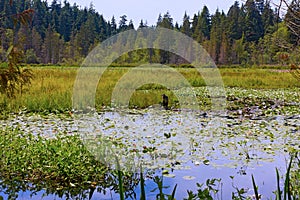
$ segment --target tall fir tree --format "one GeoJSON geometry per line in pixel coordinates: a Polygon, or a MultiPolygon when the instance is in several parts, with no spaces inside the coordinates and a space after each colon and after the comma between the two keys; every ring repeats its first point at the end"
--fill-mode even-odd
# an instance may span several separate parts
{"type": "Polygon", "coordinates": [[[209,40],[210,36],[211,24],[211,18],[208,7],[206,6],[204,6],[200,15],[198,18],[197,26],[195,31],[195,35],[194,35],[197,39],[197,41],[201,43],[202,42],[205,40],[209,40]]]}
{"type": "Polygon", "coordinates": [[[264,33],[264,29],[262,19],[260,12],[260,11],[254,1],[255,0],[247,0],[245,6],[245,15],[246,13],[245,20],[245,36],[247,41],[250,42],[255,41],[253,42],[258,42],[259,38],[263,37],[264,33]]]}
{"type": "Polygon", "coordinates": [[[235,1],[234,5],[231,6],[228,12],[227,17],[227,31],[230,38],[230,39],[234,40],[238,40],[242,37],[243,31],[242,22],[243,24],[243,17],[242,10],[240,9],[238,1],[235,1]]]}
{"type": "Polygon", "coordinates": [[[183,24],[180,29],[180,31],[184,34],[188,36],[191,36],[191,27],[190,27],[191,25],[189,15],[188,17],[187,13],[185,13],[183,19],[183,24]]]}

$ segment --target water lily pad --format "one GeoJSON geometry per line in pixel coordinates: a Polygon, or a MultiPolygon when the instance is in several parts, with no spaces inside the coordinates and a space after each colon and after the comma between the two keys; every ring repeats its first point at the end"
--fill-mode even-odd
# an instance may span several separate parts
{"type": "Polygon", "coordinates": [[[171,178],[175,178],[177,176],[174,174],[163,174],[164,177],[171,178]]]}
{"type": "Polygon", "coordinates": [[[183,179],[188,180],[193,180],[197,178],[193,176],[192,176],[184,176],[183,179]]]}
{"type": "Polygon", "coordinates": [[[195,161],[194,163],[197,167],[198,166],[201,164],[199,161],[195,161]]]}
{"type": "Polygon", "coordinates": [[[209,160],[205,160],[204,159],[203,164],[208,165],[210,164],[210,161],[209,160]]]}

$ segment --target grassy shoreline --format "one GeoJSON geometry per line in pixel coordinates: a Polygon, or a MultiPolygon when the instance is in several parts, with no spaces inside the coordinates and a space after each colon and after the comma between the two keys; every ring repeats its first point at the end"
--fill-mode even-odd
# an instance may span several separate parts
{"type": "MultiPolygon", "coordinates": [[[[2,113],[8,112],[17,112],[25,109],[30,112],[66,112],[72,110],[72,101],[73,87],[79,67],[57,66],[48,66],[46,67],[32,67],[34,78],[30,87],[26,88],[25,93],[21,95],[17,95],[16,98],[8,98],[0,94],[0,109],[2,113]]],[[[261,92],[270,91],[281,91],[281,90],[293,92],[299,96],[300,81],[295,78],[287,71],[284,72],[272,69],[242,68],[220,68],[220,73],[227,91],[227,96],[236,95],[231,93],[237,88],[241,90],[245,90],[261,92]]],[[[160,85],[154,84],[149,84],[138,88],[131,98],[130,107],[135,108],[145,108],[151,105],[159,104],[161,100],[161,94],[165,93],[169,95],[171,106],[176,107],[178,102],[172,91],[160,85]]],[[[104,107],[110,107],[111,103],[111,98],[112,92],[118,81],[132,68],[124,67],[113,67],[107,69],[101,78],[97,89],[96,104],[96,108],[100,110],[104,107]]],[[[175,69],[184,76],[194,88],[205,88],[206,84],[198,71],[192,68],[180,68],[175,69]]],[[[199,101],[209,105],[207,97],[204,93],[197,95],[199,101]]],[[[201,105],[201,108],[206,109],[207,105],[201,105]]],[[[255,99],[253,99],[253,104],[255,104],[255,99]]],[[[266,98],[262,100],[270,100],[266,98]]],[[[286,98],[281,101],[286,101],[286,98]]]]}

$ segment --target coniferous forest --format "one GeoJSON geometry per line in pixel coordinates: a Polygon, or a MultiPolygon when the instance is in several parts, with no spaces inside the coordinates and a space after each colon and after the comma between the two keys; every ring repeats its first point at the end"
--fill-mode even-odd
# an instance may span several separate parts
{"type": "MultiPolygon", "coordinates": [[[[63,64],[76,65],[80,64],[90,51],[102,41],[125,30],[136,29],[149,26],[142,19],[138,27],[134,27],[133,21],[128,19],[126,15],[116,16],[111,19],[106,19],[96,11],[92,4],[87,8],[82,9],[76,4],[72,5],[66,0],[62,2],[55,0],[50,4],[43,0],[15,0],[11,5],[9,0],[0,0],[0,7],[1,29],[0,58],[1,62],[6,62],[6,53],[11,45],[17,46],[23,53],[22,63],[31,64],[63,64]],[[28,9],[33,9],[32,19],[28,25],[17,24],[9,17],[28,9]]],[[[286,24],[286,19],[292,16],[288,9],[284,15],[268,0],[247,0],[243,5],[236,1],[229,9],[227,14],[220,10],[210,11],[206,6],[199,8],[199,12],[190,16],[186,14],[182,17],[182,22],[174,22],[171,13],[159,14],[156,25],[151,25],[152,29],[159,26],[182,32],[200,43],[208,52],[218,65],[265,65],[284,64],[285,54],[296,61],[299,49],[299,38],[286,24]]],[[[153,55],[155,61],[163,63],[182,64],[183,60],[163,58],[161,54],[157,53],[153,55]]],[[[137,63],[144,54],[140,51],[136,51],[125,61],[128,63],[137,63]]],[[[116,62],[125,62],[121,60],[116,62]]]]}

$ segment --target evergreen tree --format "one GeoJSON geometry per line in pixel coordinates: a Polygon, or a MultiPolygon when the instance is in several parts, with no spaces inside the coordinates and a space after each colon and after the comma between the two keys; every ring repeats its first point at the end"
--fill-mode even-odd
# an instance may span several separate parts
{"type": "Polygon", "coordinates": [[[158,18],[156,26],[159,27],[162,22],[162,17],[161,13],[160,13],[158,18]]]}
{"type": "Polygon", "coordinates": [[[91,21],[88,20],[82,25],[79,31],[76,35],[75,43],[77,47],[77,51],[78,51],[80,56],[85,57],[87,56],[90,50],[92,44],[93,46],[95,39],[95,33],[93,29],[91,27],[91,21]]]}
{"type": "Polygon", "coordinates": [[[50,64],[55,64],[59,63],[62,59],[63,42],[59,33],[58,33],[49,25],[47,30],[45,36],[44,42],[42,47],[43,57],[43,63],[50,64]]]}
{"type": "Polygon", "coordinates": [[[129,21],[128,30],[133,30],[134,29],[134,25],[132,20],[129,21]]]}
{"type": "Polygon", "coordinates": [[[224,31],[223,31],[222,35],[221,39],[222,38],[220,50],[219,63],[220,64],[232,64],[232,61],[230,56],[232,52],[231,46],[229,40],[229,39],[226,32],[224,31]]]}
{"type": "Polygon", "coordinates": [[[140,29],[143,28],[147,27],[147,23],[144,23],[143,20],[141,20],[138,28],[140,29]]]}
{"type": "Polygon", "coordinates": [[[194,14],[194,16],[192,20],[191,27],[191,33],[194,39],[196,38],[195,35],[196,30],[198,22],[198,15],[196,14],[194,14]]]}
{"type": "Polygon", "coordinates": [[[74,22],[73,23],[72,9],[70,5],[67,1],[68,0],[64,0],[64,5],[61,9],[61,12],[58,18],[59,24],[58,29],[58,33],[60,33],[64,39],[64,41],[68,42],[70,39],[71,34],[72,30],[72,25],[74,22]]]}
{"type": "Polygon", "coordinates": [[[34,27],[37,32],[38,30],[39,35],[43,38],[45,37],[45,33],[48,27],[50,19],[49,9],[48,6],[47,1],[35,0],[33,2],[32,8],[35,10],[32,22],[32,27],[34,27]]]}
{"type": "Polygon", "coordinates": [[[221,24],[221,14],[218,9],[215,14],[212,17],[212,24],[210,36],[210,45],[211,43],[209,50],[210,54],[216,63],[220,62],[219,61],[220,51],[222,39],[222,32],[223,32],[221,24]]]}
{"type": "Polygon", "coordinates": [[[103,41],[111,35],[111,28],[110,30],[111,25],[106,22],[103,16],[104,15],[98,15],[98,18],[95,23],[99,24],[98,25],[97,28],[98,26],[97,35],[98,33],[98,38],[100,42],[103,41]]]}
{"type": "Polygon", "coordinates": [[[42,42],[43,44],[42,38],[38,31],[34,28],[33,29],[31,32],[32,44],[32,49],[33,49],[35,54],[37,57],[37,61],[39,61],[39,63],[42,59],[43,54],[42,53],[42,42]]]}
{"type": "MultiPolygon", "coordinates": [[[[100,42],[119,32],[135,28],[132,21],[127,19],[126,15],[121,16],[118,26],[114,17],[107,22],[102,15],[96,12],[92,3],[89,8],[81,8],[76,4],[70,5],[67,0],[55,0],[48,5],[47,1],[41,0],[13,0],[12,6],[8,0],[0,0],[0,23],[1,27],[0,34],[1,39],[0,48],[0,58],[4,58],[5,53],[13,43],[17,42],[23,47],[19,48],[25,53],[25,60],[29,62],[55,63],[62,62],[78,62],[87,55],[90,50],[100,42]],[[32,22],[27,29],[2,16],[13,15],[30,7],[35,10],[32,22]]],[[[237,63],[275,63],[277,54],[286,51],[293,52],[299,45],[299,0],[291,0],[285,18],[285,22],[277,26],[278,20],[269,0],[246,0],[244,5],[239,5],[238,0],[231,6],[227,14],[218,10],[211,16],[206,6],[199,12],[190,17],[185,13],[181,24],[175,23],[168,11],[165,15],[159,14],[157,24],[151,28],[162,27],[179,31],[193,38],[202,44],[218,64],[237,63]],[[284,35],[285,41],[278,35],[284,35]]],[[[145,56],[152,62],[171,63],[183,63],[184,61],[177,58],[167,52],[151,49],[128,54],[124,61],[137,62],[145,56]]],[[[159,35],[156,42],[171,41],[164,35],[159,35]]],[[[144,41],[134,41],[134,34],[129,39],[134,45],[142,45],[144,41]]],[[[120,47],[131,45],[126,41],[120,41],[120,47]]],[[[142,20],[137,30],[148,25],[142,20]]],[[[175,48],[181,44],[174,40],[174,44],[170,44],[175,48]]]]}
{"type": "Polygon", "coordinates": [[[258,42],[259,38],[263,37],[264,33],[264,29],[261,15],[254,1],[255,0],[247,0],[245,6],[245,15],[246,13],[245,22],[245,35],[246,39],[248,42],[252,42],[253,41],[258,42]]]}
{"type": "Polygon", "coordinates": [[[265,7],[265,0],[255,0],[255,2],[257,9],[262,16],[263,11],[264,13],[265,7]]]}
{"type": "Polygon", "coordinates": [[[111,33],[111,35],[115,35],[117,32],[117,26],[116,21],[114,15],[111,20],[110,26],[111,28],[110,27],[111,33]]]}
{"type": "Polygon", "coordinates": [[[169,29],[173,29],[174,28],[173,23],[173,19],[169,13],[168,11],[166,14],[165,13],[162,19],[160,14],[157,24],[157,26],[169,29]]]}
{"type": "Polygon", "coordinates": [[[298,0],[292,0],[292,1],[288,7],[288,10],[285,17],[285,21],[288,27],[288,29],[290,33],[290,40],[288,40],[296,46],[300,44],[300,1],[298,0]]]}
{"type": "MultiPolygon", "coordinates": [[[[169,34],[171,32],[165,33],[165,31],[163,30],[158,33],[160,33],[156,40],[159,45],[164,47],[165,48],[171,48],[174,44],[175,46],[175,41],[172,43],[167,43],[167,41],[169,42],[174,38],[169,38],[173,36],[169,34]]],[[[157,23],[159,27],[161,27],[169,29],[174,29],[173,23],[173,19],[169,13],[168,11],[166,14],[164,14],[163,18],[158,17],[160,18],[159,19],[157,23]]],[[[169,63],[170,63],[171,57],[171,53],[166,51],[161,50],[157,50],[159,57],[160,63],[164,64],[169,63]]]]}
{"type": "Polygon", "coordinates": [[[203,42],[205,40],[209,40],[210,36],[211,24],[211,19],[209,11],[210,10],[206,7],[208,6],[204,6],[200,15],[198,18],[197,26],[195,32],[195,37],[196,37],[198,42],[203,42]]]}
{"type": "Polygon", "coordinates": [[[180,31],[180,27],[178,23],[179,22],[176,22],[174,28],[175,31],[180,31]]]}
{"type": "Polygon", "coordinates": [[[264,34],[269,33],[273,31],[272,29],[276,22],[275,23],[276,17],[276,15],[272,9],[270,4],[270,0],[267,0],[265,3],[264,8],[262,12],[262,23],[263,21],[264,34]]]}
{"type": "Polygon", "coordinates": [[[51,27],[53,27],[56,32],[59,32],[60,26],[59,17],[61,13],[61,5],[59,2],[58,4],[56,0],[53,0],[51,5],[50,8],[51,20],[50,24],[51,22],[51,27]]]}
{"type": "Polygon", "coordinates": [[[235,41],[234,46],[236,61],[233,63],[238,64],[247,64],[248,51],[247,53],[246,48],[245,39],[244,34],[241,39],[235,41]]]}
{"type": "Polygon", "coordinates": [[[49,25],[46,31],[45,36],[43,47],[43,63],[51,63],[52,59],[52,52],[53,54],[52,49],[53,49],[52,46],[52,39],[53,31],[50,25],[49,25]]]}
{"type": "Polygon", "coordinates": [[[188,17],[187,13],[185,13],[183,19],[183,24],[181,28],[180,29],[181,32],[186,35],[189,36],[191,35],[190,22],[189,15],[188,17]]]}
{"type": "Polygon", "coordinates": [[[124,31],[128,29],[127,20],[127,16],[125,15],[121,16],[120,17],[119,26],[119,30],[120,32],[124,31]]]}
{"type": "Polygon", "coordinates": [[[212,25],[210,37],[210,44],[209,51],[212,57],[218,65],[219,64],[225,64],[227,60],[228,55],[229,47],[228,37],[226,31],[227,27],[226,26],[226,16],[224,12],[220,13],[218,9],[217,9],[215,14],[212,17],[212,25]]]}
{"type": "Polygon", "coordinates": [[[238,1],[235,1],[234,5],[230,7],[229,12],[228,10],[227,23],[228,27],[227,31],[229,36],[232,40],[239,40],[242,36],[243,33],[242,24],[243,17],[241,9],[240,9],[238,1]]]}

